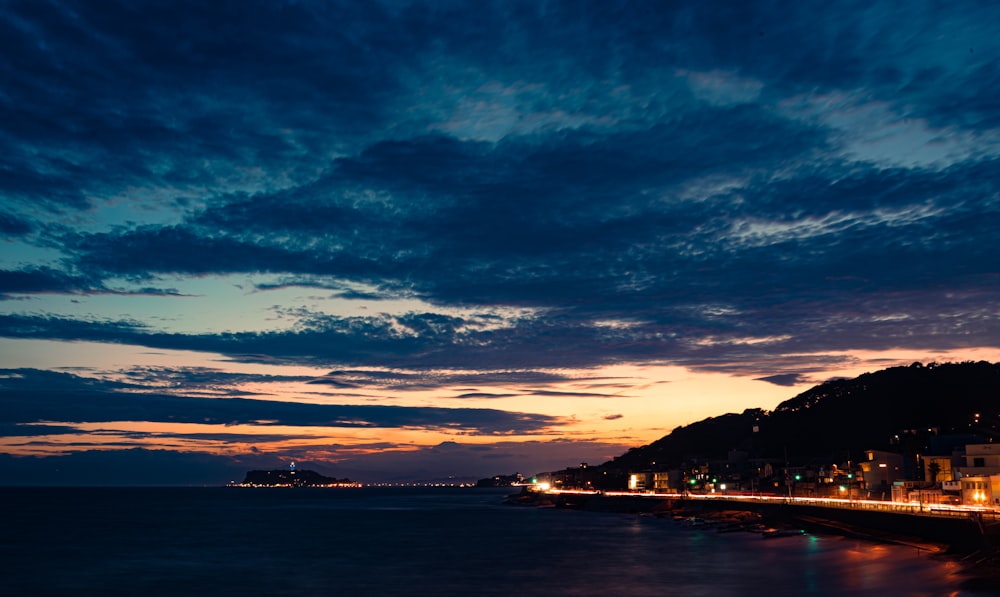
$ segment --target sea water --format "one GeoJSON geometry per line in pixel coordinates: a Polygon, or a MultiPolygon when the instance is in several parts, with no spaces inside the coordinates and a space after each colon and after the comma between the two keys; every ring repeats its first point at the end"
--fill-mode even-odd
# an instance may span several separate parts
{"type": "Polygon", "coordinates": [[[3,488],[3,527],[0,531],[0,595],[223,595],[570,595],[593,596],[900,595],[975,595],[961,589],[958,563],[911,548],[836,537],[804,535],[765,540],[751,533],[721,533],[655,517],[504,505],[502,498],[512,490],[461,488],[3,488]]]}

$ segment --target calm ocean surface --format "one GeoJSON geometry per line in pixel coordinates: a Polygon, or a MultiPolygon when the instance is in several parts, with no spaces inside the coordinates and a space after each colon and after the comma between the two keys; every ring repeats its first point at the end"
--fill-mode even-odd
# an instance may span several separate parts
{"type": "Polygon", "coordinates": [[[906,548],[827,536],[804,536],[765,540],[746,533],[722,534],[661,519],[626,515],[506,506],[500,500],[512,490],[464,489],[254,489],[224,488],[108,489],[64,488],[38,489],[2,488],[4,526],[0,532],[0,595],[297,595],[682,595],[687,596],[832,595],[976,595],[961,590],[957,564],[906,548]]]}

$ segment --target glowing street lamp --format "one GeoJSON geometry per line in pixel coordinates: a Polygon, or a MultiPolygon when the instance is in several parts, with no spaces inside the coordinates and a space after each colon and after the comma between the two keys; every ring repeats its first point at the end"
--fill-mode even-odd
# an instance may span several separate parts
{"type": "MultiPolygon", "coordinates": [[[[888,488],[889,484],[888,479],[888,467],[887,463],[879,463],[877,466],[885,471],[885,485],[884,483],[885,488],[888,488]]],[[[885,495],[885,494],[883,489],[883,500],[885,495]]]]}

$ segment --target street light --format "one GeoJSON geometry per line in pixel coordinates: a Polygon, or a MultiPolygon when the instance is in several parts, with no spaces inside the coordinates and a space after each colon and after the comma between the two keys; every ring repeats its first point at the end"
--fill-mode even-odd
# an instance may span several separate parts
{"type": "MultiPolygon", "coordinates": [[[[885,479],[883,492],[882,496],[884,502],[885,493],[885,489],[887,489],[889,484],[888,481],[888,467],[887,463],[878,463],[878,467],[885,470],[885,479]]],[[[890,496],[891,498],[891,493],[890,496]]]]}

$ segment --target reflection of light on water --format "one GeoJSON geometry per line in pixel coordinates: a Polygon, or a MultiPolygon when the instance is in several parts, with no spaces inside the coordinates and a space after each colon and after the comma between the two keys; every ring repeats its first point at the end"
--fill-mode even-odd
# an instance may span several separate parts
{"type": "Polygon", "coordinates": [[[854,560],[868,560],[874,557],[882,557],[886,551],[886,547],[880,544],[862,545],[858,544],[855,548],[847,550],[846,552],[849,557],[854,560]]]}
{"type": "Polygon", "coordinates": [[[820,548],[819,544],[820,538],[814,535],[809,535],[808,540],[806,544],[807,551],[812,552],[817,552],[820,548]]]}
{"type": "MultiPolygon", "coordinates": [[[[27,491],[14,494],[14,509],[28,516],[9,521],[4,533],[18,541],[19,551],[6,554],[8,568],[26,571],[12,582],[44,582],[55,569],[63,579],[78,580],[81,594],[100,594],[101,589],[117,583],[124,593],[155,597],[146,580],[182,573],[198,582],[198,594],[406,594],[458,594],[553,594],[586,597],[688,595],[731,597],[750,595],[810,595],[816,597],[918,595],[957,595],[956,566],[900,546],[873,544],[837,537],[804,535],[763,540],[754,533],[718,533],[708,526],[688,526],[669,519],[563,509],[518,508],[499,504],[506,490],[364,488],[348,491],[217,491],[187,488],[176,490],[27,491]],[[52,538],[68,538],[64,521],[73,519],[72,538],[88,538],[72,559],[50,557],[52,538]],[[288,519],[309,521],[309,534],[288,519]],[[147,549],[127,549],[141,538],[147,549]],[[306,568],[309,574],[286,572],[306,568]]],[[[62,594],[56,591],[23,591],[10,594],[62,594]]]]}

